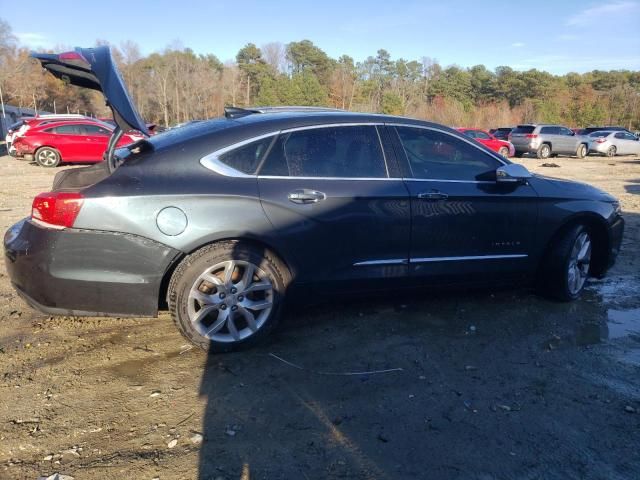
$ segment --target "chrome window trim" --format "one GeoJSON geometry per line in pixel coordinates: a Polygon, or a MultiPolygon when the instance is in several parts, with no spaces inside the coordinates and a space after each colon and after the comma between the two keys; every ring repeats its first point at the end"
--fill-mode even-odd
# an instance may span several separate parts
{"type": "Polygon", "coordinates": [[[379,130],[375,128],[376,134],[385,165],[386,177],[320,177],[278,176],[247,174],[225,164],[218,158],[222,155],[227,152],[241,147],[250,143],[270,137],[293,132],[300,131],[323,128],[357,126],[384,126],[384,123],[378,122],[359,122],[355,123],[332,123],[290,128],[271,132],[246,139],[219,149],[202,157],[199,162],[202,166],[214,172],[227,177],[242,178],[307,180],[311,179],[318,180],[355,180],[359,181],[380,180],[402,180],[402,178],[390,178],[388,164],[379,130]]]}
{"type": "Polygon", "coordinates": [[[429,257],[411,258],[408,263],[427,263],[449,261],[481,260],[504,259],[510,259],[525,258],[529,256],[526,254],[506,254],[502,255],[487,255],[465,256],[439,257],[429,257]]]}
{"type": "Polygon", "coordinates": [[[323,128],[342,127],[355,126],[382,126],[386,125],[382,122],[356,122],[352,123],[332,123],[312,125],[305,126],[299,127],[294,127],[286,129],[281,130],[280,133],[290,133],[290,132],[307,130],[323,128]]]}
{"type": "Polygon", "coordinates": [[[200,164],[206,168],[224,176],[240,178],[256,178],[256,174],[247,174],[225,164],[219,159],[220,155],[248,144],[257,141],[270,137],[278,135],[281,131],[275,131],[265,134],[249,138],[217,150],[205,156],[200,159],[200,164]]]}

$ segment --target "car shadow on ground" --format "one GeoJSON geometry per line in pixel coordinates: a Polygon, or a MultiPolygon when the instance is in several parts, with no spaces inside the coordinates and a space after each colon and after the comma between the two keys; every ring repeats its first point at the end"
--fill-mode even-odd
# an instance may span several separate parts
{"type": "Polygon", "coordinates": [[[640,178],[636,179],[631,179],[626,181],[628,182],[624,187],[627,192],[633,194],[640,195],[640,178]]]}
{"type": "Polygon", "coordinates": [[[401,294],[390,291],[353,300],[340,299],[311,307],[299,306],[287,310],[281,326],[266,343],[247,351],[223,355],[208,354],[199,394],[206,400],[199,464],[199,479],[279,479],[372,478],[405,479],[426,478],[512,478],[515,472],[526,478],[601,478],[610,477],[631,478],[640,472],[640,461],[635,454],[635,433],[624,405],[639,403],[640,389],[636,383],[640,343],[640,322],[625,335],[612,322],[613,312],[639,312],[640,281],[637,276],[614,277],[592,283],[580,301],[562,304],[541,299],[527,290],[450,291],[436,294],[421,290],[401,294]],[[621,341],[629,355],[612,360],[619,350],[621,341]]]}

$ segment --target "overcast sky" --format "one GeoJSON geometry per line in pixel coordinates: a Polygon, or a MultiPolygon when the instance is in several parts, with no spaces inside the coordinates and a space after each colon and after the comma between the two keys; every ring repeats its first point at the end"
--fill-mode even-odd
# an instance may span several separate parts
{"type": "Polygon", "coordinates": [[[177,40],[198,53],[213,53],[223,61],[233,59],[238,50],[249,41],[259,45],[272,41],[287,42],[309,39],[334,58],[346,53],[360,61],[383,47],[395,58],[420,59],[425,56],[437,59],[443,65],[457,64],[466,67],[482,63],[491,69],[503,64],[518,69],[536,68],[554,73],[581,72],[597,69],[640,69],[640,0],[603,0],[596,2],[579,0],[497,1],[430,1],[268,0],[152,1],[40,0],[18,1],[0,0],[0,16],[9,22],[21,43],[33,49],[63,46],[92,46],[97,38],[117,45],[126,40],[137,42],[144,54],[162,50],[177,40]]]}

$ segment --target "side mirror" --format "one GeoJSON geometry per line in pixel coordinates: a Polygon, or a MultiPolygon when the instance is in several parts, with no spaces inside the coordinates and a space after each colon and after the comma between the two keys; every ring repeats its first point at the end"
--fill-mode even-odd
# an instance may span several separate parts
{"type": "Polygon", "coordinates": [[[496,181],[499,183],[524,183],[528,179],[532,177],[532,175],[527,168],[520,164],[512,163],[514,164],[509,164],[499,167],[496,171],[496,181]]]}

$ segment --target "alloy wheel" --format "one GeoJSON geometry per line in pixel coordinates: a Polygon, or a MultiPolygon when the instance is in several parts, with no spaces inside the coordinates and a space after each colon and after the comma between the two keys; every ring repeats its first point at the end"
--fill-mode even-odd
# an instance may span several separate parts
{"type": "Polygon", "coordinates": [[[592,249],[591,245],[591,241],[588,233],[583,231],[577,237],[572,248],[568,265],[567,274],[567,283],[569,290],[572,295],[578,294],[584,285],[588,276],[592,249]]]}
{"type": "Polygon", "coordinates": [[[48,167],[53,166],[57,163],[57,156],[54,151],[49,149],[39,151],[37,157],[37,161],[40,165],[48,167]]]}
{"type": "Polygon", "coordinates": [[[273,307],[274,288],[269,276],[255,264],[241,260],[228,260],[207,268],[196,280],[188,294],[188,314],[194,328],[203,336],[213,341],[230,343],[244,340],[258,331],[268,319],[273,307]]]}

